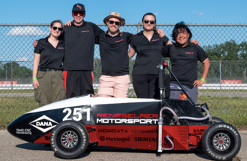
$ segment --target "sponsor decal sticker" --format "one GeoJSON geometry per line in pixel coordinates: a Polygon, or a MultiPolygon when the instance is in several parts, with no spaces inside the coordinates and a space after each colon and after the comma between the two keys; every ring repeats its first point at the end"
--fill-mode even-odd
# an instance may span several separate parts
{"type": "Polygon", "coordinates": [[[194,129],[193,132],[194,135],[202,135],[205,130],[206,129],[194,129]]]}
{"type": "Polygon", "coordinates": [[[106,113],[97,113],[97,116],[96,123],[103,124],[113,124],[111,123],[118,124],[157,124],[158,120],[158,114],[137,114],[139,115],[133,114],[124,114],[118,113],[114,114],[106,113]]]}
{"type": "Polygon", "coordinates": [[[144,141],[151,142],[157,142],[158,140],[158,138],[146,137],[135,137],[135,141],[140,141],[140,142],[144,141]]]}
{"type": "Polygon", "coordinates": [[[121,142],[130,141],[130,138],[129,137],[127,138],[114,137],[110,137],[100,136],[100,140],[103,142],[104,141],[120,141],[121,142]]]}
{"type": "Polygon", "coordinates": [[[98,132],[101,133],[128,133],[128,130],[126,129],[98,129],[98,132]]]}
{"type": "Polygon", "coordinates": [[[42,116],[35,120],[29,123],[32,126],[43,132],[46,132],[50,130],[56,126],[59,123],[55,121],[45,115],[42,116]]]}
{"type": "Polygon", "coordinates": [[[32,135],[32,133],[31,128],[22,129],[24,128],[20,129],[16,129],[16,134],[27,135],[32,135]]]}
{"type": "Polygon", "coordinates": [[[157,128],[156,130],[132,130],[131,133],[157,133],[158,132],[157,128]]]}

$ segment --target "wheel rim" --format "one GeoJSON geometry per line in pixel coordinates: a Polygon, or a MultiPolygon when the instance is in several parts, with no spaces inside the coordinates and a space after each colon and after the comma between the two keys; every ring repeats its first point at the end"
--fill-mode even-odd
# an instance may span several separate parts
{"type": "Polygon", "coordinates": [[[79,138],[78,137],[77,133],[73,131],[69,130],[70,131],[64,131],[66,132],[62,133],[61,138],[61,145],[66,148],[70,149],[75,147],[78,143],[79,138]]]}
{"type": "Polygon", "coordinates": [[[213,137],[212,141],[214,148],[218,150],[219,151],[225,151],[229,148],[231,144],[231,140],[229,136],[225,133],[218,133],[213,137]]]}

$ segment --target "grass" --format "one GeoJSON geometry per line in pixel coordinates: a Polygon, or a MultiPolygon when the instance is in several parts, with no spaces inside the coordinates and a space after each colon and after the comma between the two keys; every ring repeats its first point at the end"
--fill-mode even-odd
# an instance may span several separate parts
{"type": "MultiPolygon", "coordinates": [[[[246,106],[247,98],[243,97],[233,97],[211,96],[199,96],[198,99],[198,103],[202,103],[206,102],[208,104],[210,112],[210,115],[219,117],[225,121],[231,124],[237,128],[243,130],[247,130],[247,110],[246,106]]],[[[0,97],[0,129],[6,129],[7,125],[15,119],[20,116],[27,112],[32,110],[38,107],[38,103],[35,101],[33,97],[0,97]]]]}

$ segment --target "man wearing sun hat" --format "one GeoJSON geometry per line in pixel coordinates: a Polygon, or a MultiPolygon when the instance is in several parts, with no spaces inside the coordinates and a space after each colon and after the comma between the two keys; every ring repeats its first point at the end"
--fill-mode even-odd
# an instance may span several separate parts
{"type": "Polygon", "coordinates": [[[106,33],[101,34],[97,37],[99,42],[100,48],[100,52],[102,68],[102,74],[99,81],[100,83],[98,94],[99,97],[122,97],[126,99],[127,95],[130,82],[129,70],[129,66],[128,47],[132,36],[133,35],[127,32],[123,32],[118,29],[125,24],[125,19],[121,18],[120,14],[116,12],[110,12],[109,16],[105,17],[103,21],[108,27],[108,29],[106,33]]]}

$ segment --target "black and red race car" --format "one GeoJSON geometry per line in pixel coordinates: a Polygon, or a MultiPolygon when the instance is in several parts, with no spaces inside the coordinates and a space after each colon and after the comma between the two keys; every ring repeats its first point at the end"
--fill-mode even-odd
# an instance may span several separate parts
{"type": "MultiPolygon", "coordinates": [[[[110,98],[83,96],[64,100],[47,105],[26,113],[18,118],[8,125],[8,130],[12,135],[28,142],[50,144],[55,153],[62,158],[75,158],[80,156],[87,149],[88,145],[116,147],[155,150],[159,153],[166,151],[177,150],[183,150],[190,151],[196,149],[203,148],[206,154],[213,159],[218,160],[228,160],[236,156],[240,149],[241,145],[241,137],[237,130],[231,125],[218,118],[211,117],[206,103],[202,104],[195,104],[187,94],[188,100],[175,100],[164,98],[162,94],[164,85],[160,83],[161,99],[120,98],[110,98]]],[[[163,82],[162,78],[163,74],[163,63],[160,66],[160,82],[163,82]]],[[[164,66],[173,74],[165,62],[164,66]]]]}

